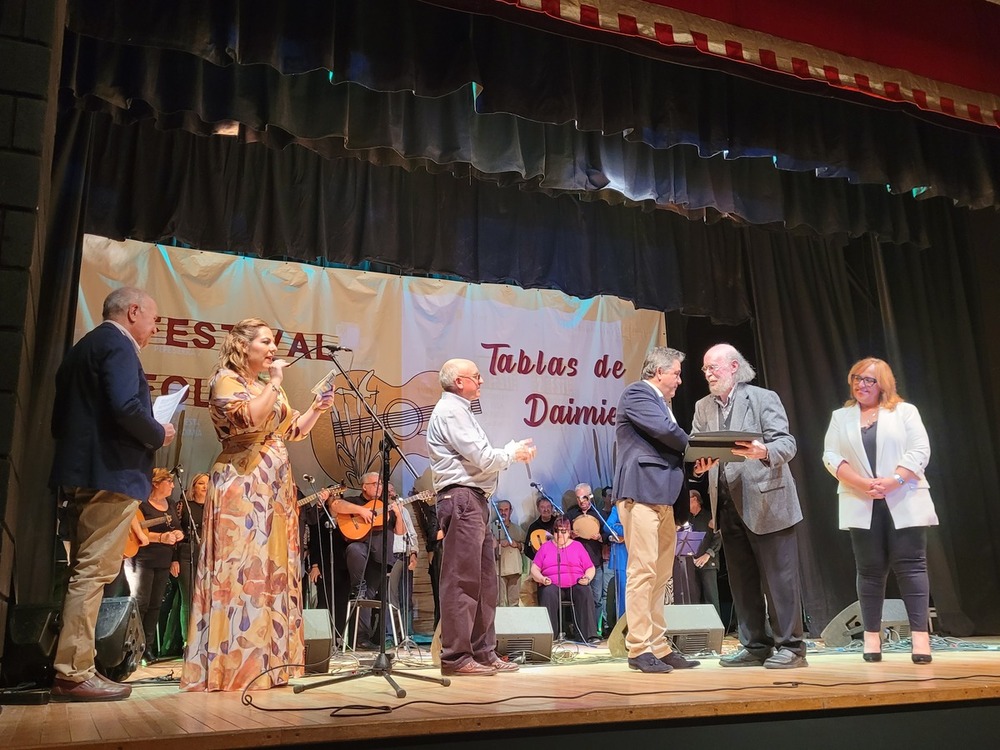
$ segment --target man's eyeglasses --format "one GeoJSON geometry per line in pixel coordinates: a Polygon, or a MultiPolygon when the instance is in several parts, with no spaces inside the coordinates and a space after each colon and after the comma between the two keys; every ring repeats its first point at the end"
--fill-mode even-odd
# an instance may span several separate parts
{"type": "Polygon", "coordinates": [[[701,368],[701,370],[704,374],[715,373],[723,366],[718,364],[709,364],[711,365],[706,365],[701,368]]]}
{"type": "Polygon", "coordinates": [[[876,378],[856,374],[851,376],[851,381],[856,384],[863,384],[869,387],[875,386],[878,382],[876,378]]]}
{"type": "Polygon", "coordinates": [[[455,376],[457,378],[464,378],[473,380],[479,382],[483,381],[481,374],[477,372],[471,375],[464,374],[455,376]]]}

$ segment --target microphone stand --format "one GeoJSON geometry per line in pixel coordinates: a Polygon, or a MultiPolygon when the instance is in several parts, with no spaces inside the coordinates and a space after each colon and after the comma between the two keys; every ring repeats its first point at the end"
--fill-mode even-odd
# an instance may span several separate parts
{"type": "MultiPolygon", "coordinates": [[[[407,692],[394,681],[391,660],[385,649],[385,627],[389,614],[387,564],[389,549],[387,525],[391,454],[394,449],[414,476],[419,476],[396,445],[386,425],[364,397],[357,386],[347,375],[334,355],[332,362],[373,421],[381,430],[383,437],[381,447],[381,488],[382,548],[379,597],[381,618],[379,639],[379,651],[371,667],[347,675],[335,677],[308,684],[298,684],[293,687],[293,694],[322,686],[373,676],[384,678],[394,690],[397,698],[404,698],[407,692]]],[[[450,679],[443,677],[434,677],[397,671],[398,676],[439,684],[443,686],[450,686],[450,679]]]]}

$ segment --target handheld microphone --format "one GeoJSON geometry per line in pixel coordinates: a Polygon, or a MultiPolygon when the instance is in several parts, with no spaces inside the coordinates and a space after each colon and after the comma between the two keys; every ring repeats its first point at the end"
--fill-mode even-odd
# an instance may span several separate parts
{"type": "Polygon", "coordinates": [[[321,347],[331,353],[334,353],[342,351],[347,352],[353,352],[353,349],[337,345],[324,345],[321,347]]]}
{"type": "Polygon", "coordinates": [[[170,470],[170,474],[177,476],[183,475],[185,471],[184,467],[180,464],[178,464],[170,470]]]}

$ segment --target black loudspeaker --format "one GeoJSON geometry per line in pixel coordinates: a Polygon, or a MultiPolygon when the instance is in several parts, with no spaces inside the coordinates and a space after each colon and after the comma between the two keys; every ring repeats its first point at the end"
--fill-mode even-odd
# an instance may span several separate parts
{"type": "MultiPolygon", "coordinates": [[[[721,654],[725,629],[713,605],[707,604],[695,605],[664,605],[664,614],[668,635],[672,640],[678,651],[687,655],[694,655],[707,651],[721,654]]],[[[609,650],[612,656],[620,658],[628,655],[624,637],[627,632],[627,618],[623,615],[618,621],[608,640],[609,650]]]]}
{"type": "MultiPolygon", "coordinates": [[[[848,646],[855,635],[861,635],[864,631],[861,615],[860,603],[856,601],[834,617],[822,632],[820,636],[826,647],[839,648],[848,646]]],[[[901,599],[885,599],[883,603],[881,630],[883,642],[888,639],[888,631],[893,631],[901,638],[909,638],[911,633],[904,603],[901,599]]]]}
{"type": "Polygon", "coordinates": [[[122,682],[138,668],[146,648],[143,630],[135,600],[130,597],[115,597],[102,600],[96,630],[96,647],[95,664],[98,672],[110,680],[122,682]]]}
{"type": "MultiPolygon", "coordinates": [[[[498,655],[514,658],[523,655],[525,662],[551,662],[553,638],[552,627],[545,607],[498,607],[496,611],[495,624],[497,643],[496,651],[498,655]]],[[[431,647],[432,664],[440,666],[441,643],[440,638],[441,627],[439,622],[434,634],[431,647]]]]}
{"type": "Polygon", "coordinates": [[[305,609],[303,613],[303,617],[305,641],[305,672],[323,674],[329,671],[329,664],[333,642],[333,635],[330,612],[326,609],[305,609]]]}
{"type": "Polygon", "coordinates": [[[58,607],[47,605],[16,606],[10,612],[2,661],[2,684],[7,687],[30,684],[40,688],[50,688],[54,677],[53,663],[58,639],[60,611],[58,607]]]}

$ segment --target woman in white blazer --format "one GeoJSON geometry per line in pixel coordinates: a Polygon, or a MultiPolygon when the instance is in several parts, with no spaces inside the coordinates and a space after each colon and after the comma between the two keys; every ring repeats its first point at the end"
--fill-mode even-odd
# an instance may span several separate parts
{"type": "Polygon", "coordinates": [[[929,585],[926,560],[926,527],[939,524],[924,473],[930,454],[928,438],[916,407],[903,401],[896,391],[896,382],[889,364],[871,356],[856,362],[847,375],[851,396],[844,407],[833,412],[825,440],[824,465],[839,481],[839,528],[849,530],[857,568],[857,588],[864,628],[864,661],[881,661],[881,620],[887,574],[892,568],[897,580],[911,627],[913,663],[931,663],[928,628],[929,608],[929,585]]]}

